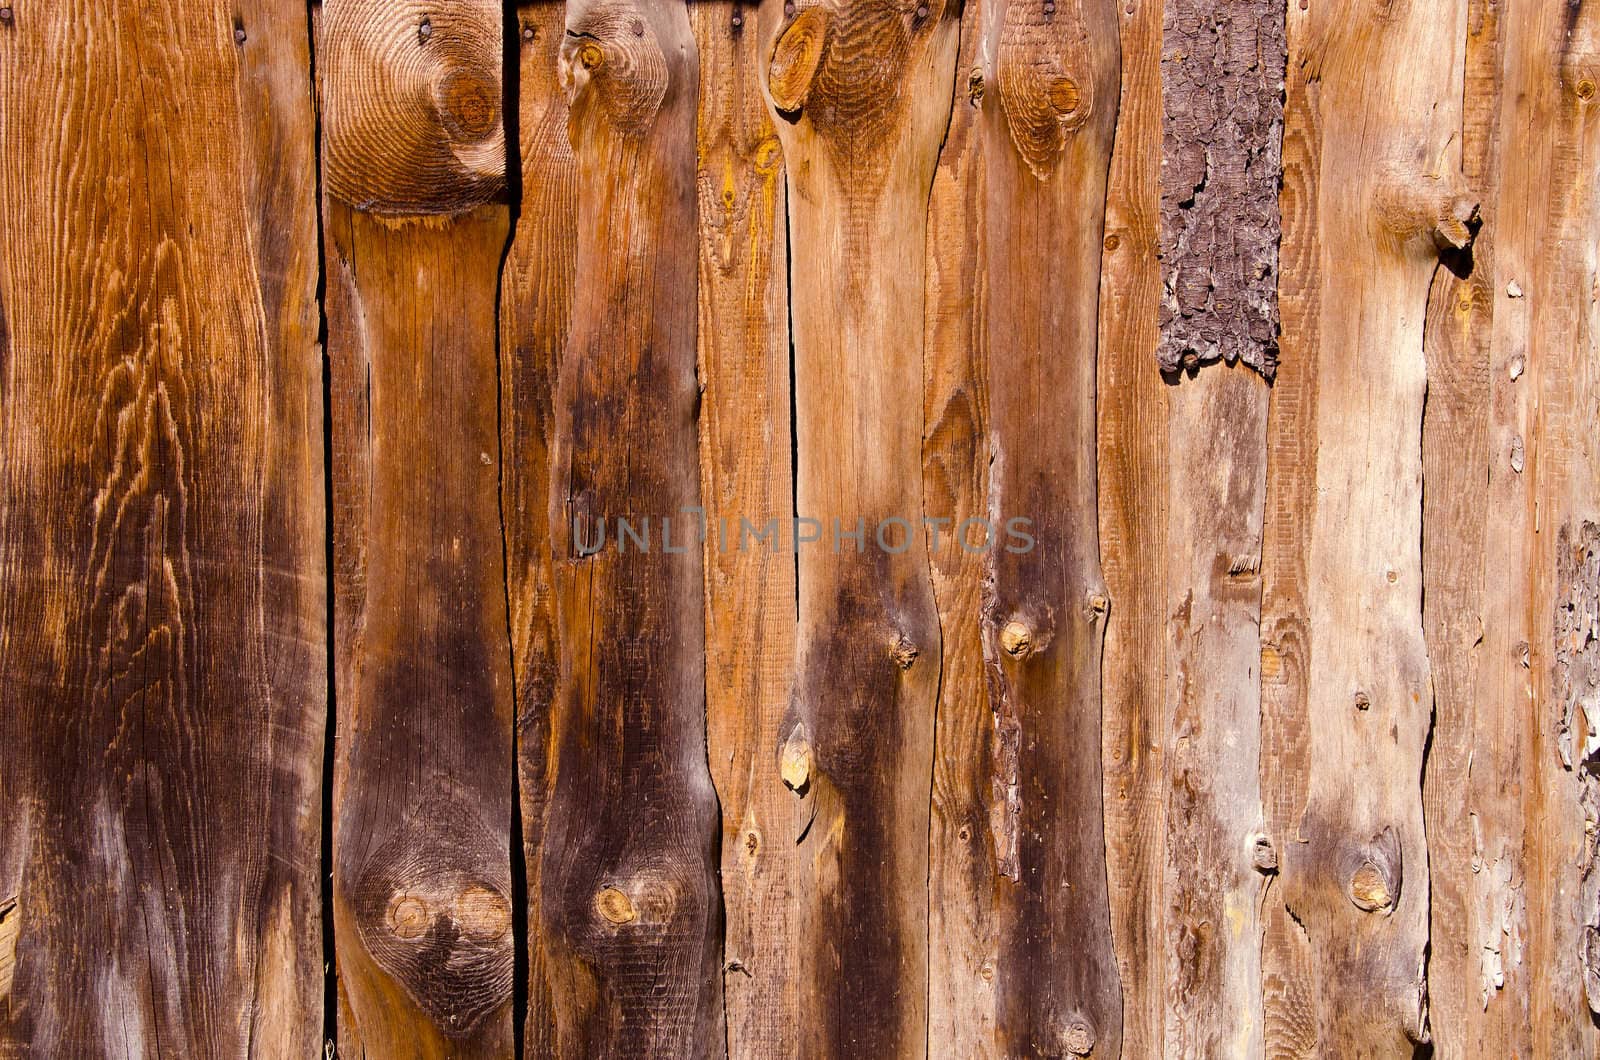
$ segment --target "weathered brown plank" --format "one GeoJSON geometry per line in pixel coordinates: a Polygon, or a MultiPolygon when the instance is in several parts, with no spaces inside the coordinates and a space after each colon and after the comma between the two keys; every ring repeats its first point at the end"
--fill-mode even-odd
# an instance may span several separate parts
{"type": "Polygon", "coordinates": [[[332,403],[338,747],[335,778],[333,881],[342,1055],[501,1056],[511,1053],[513,953],[511,894],[512,692],[499,500],[495,304],[499,263],[506,236],[504,137],[501,113],[501,11],[491,0],[463,0],[436,6],[328,0],[321,19],[318,55],[323,122],[328,334],[332,403]]]}
{"type": "Polygon", "coordinates": [[[1465,246],[1470,208],[1460,173],[1461,74],[1466,10],[1464,3],[1339,10],[1323,5],[1290,13],[1290,74],[1285,160],[1296,172],[1285,183],[1285,259],[1304,269],[1304,285],[1284,296],[1284,369],[1292,357],[1305,360],[1274,407],[1272,474],[1285,476],[1267,508],[1277,546],[1264,617],[1263,673],[1280,685],[1268,698],[1262,794],[1277,801],[1269,835],[1280,853],[1282,914],[1268,910],[1268,1052],[1288,1054],[1317,1045],[1357,1054],[1393,1053],[1427,1040],[1425,971],[1428,913],[1428,874],[1419,785],[1433,699],[1421,612],[1423,317],[1440,247],[1465,246]],[[1318,142],[1321,152],[1306,169],[1301,138],[1318,142]],[[1303,195],[1315,204],[1315,214],[1290,217],[1303,195]],[[1293,710],[1304,735],[1283,732],[1293,710]],[[1310,469],[1286,466],[1285,458],[1308,459],[1310,469]]]}
{"type": "Polygon", "coordinates": [[[785,213],[782,152],[759,86],[760,42],[755,4],[709,0],[689,5],[699,56],[699,329],[702,504],[705,508],[707,751],[722,810],[721,876],[724,896],[724,981],[729,1053],[744,1056],[782,1056],[790,1052],[799,1020],[799,941],[790,927],[796,859],[796,808],[775,764],[794,666],[795,558],[741,536],[743,526],[790,525],[793,508],[785,213]]]}
{"type": "Polygon", "coordinates": [[[1101,786],[1101,648],[1107,609],[1098,545],[1095,392],[1099,289],[1107,180],[1120,88],[1116,9],[1110,0],[1081,0],[1044,6],[1009,0],[983,12],[985,105],[980,127],[985,171],[985,305],[991,450],[989,507],[993,519],[1029,518],[1034,547],[992,547],[987,554],[984,644],[995,722],[993,827],[997,869],[997,1028],[1005,1055],[1119,1055],[1122,995],[1109,931],[1101,786]]]}
{"type": "MultiPolygon", "coordinates": [[[[556,393],[561,355],[569,336],[577,257],[577,168],[567,130],[568,102],[559,78],[559,54],[566,29],[562,5],[538,0],[518,5],[520,199],[513,240],[503,268],[500,288],[502,497],[507,563],[507,590],[517,705],[517,759],[524,865],[536,865],[543,838],[551,709],[560,671],[549,504],[556,393]]],[[[534,1019],[524,1029],[525,1055],[536,1056],[554,1032],[547,1019],[534,1019]]],[[[521,989],[541,989],[547,978],[539,946],[527,945],[529,968],[521,989]]],[[[527,1011],[550,1015],[547,992],[526,1006],[527,1011]]],[[[529,872],[526,885],[537,888],[537,874],[529,872]]],[[[528,912],[538,908],[538,897],[528,898],[528,912]]]]}
{"type": "Polygon", "coordinates": [[[800,997],[809,1018],[795,1029],[798,1051],[826,1055],[921,1056],[927,1047],[927,908],[929,789],[941,637],[922,532],[921,474],[924,289],[928,194],[951,103],[959,9],[935,1],[906,10],[854,0],[786,5],[766,22],[772,43],[763,70],[785,156],[788,191],[798,464],[797,513],[820,539],[798,549],[799,623],[795,689],[784,727],[781,775],[803,805],[802,829],[785,840],[802,845],[796,917],[802,951],[800,997]]]}
{"type": "Polygon", "coordinates": [[[695,535],[699,490],[697,435],[695,134],[697,58],[686,7],[676,0],[578,0],[567,7],[559,70],[570,96],[569,130],[578,172],[576,294],[557,386],[549,503],[560,669],[550,711],[541,849],[530,871],[532,969],[543,978],[530,992],[529,1049],[537,1055],[714,1055],[724,1051],[717,808],[706,759],[702,558],[695,535]],[[648,535],[648,553],[620,534],[619,518],[648,535]]]}
{"type": "Polygon", "coordinates": [[[7,1055],[311,1055],[320,1049],[321,983],[317,861],[320,759],[326,695],[319,368],[316,345],[313,131],[304,10],[280,3],[8,3],[0,17],[0,184],[7,206],[0,224],[0,785],[0,1052],[7,1055]]]}
{"type": "Polygon", "coordinates": [[[1107,619],[1102,667],[1102,735],[1109,904],[1123,990],[1123,1051],[1126,1056],[1153,1056],[1161,1052],[1168,1002],[1163,988],[1168,948],[1163,929],[1167,713],[1165,656],[1168,547],[1164,501],[1169,491],[1167,389],[1155,367],[1161,268],[1157,257],[1162,119],[1160,64],[1164,4],[1151,0],[1136,0],[1121,7],[1121,94],[1106,203],[1100,302],[1101,326],[1096,378],[1098,509],[1101,559],[1111,610],[1107,619]]]}
{"type": "Polygon", "coordinates": [[[996,1035],[994,891],[997,864],[988,813],[992,798],[994,727],[984,668],[982,634],[984,560],[981,549],[961,548],[957,534],[971,519],[987,519],[988,452],[981,249],[983,169],[977,123],[984,98],[979,0],[963,5],[952,115],[933,180],[928,209],[922,463],[922,488],[930,566],[941,631],[941,657],[931,789],[927,894],[929,963],[928,1028],[931,1055],[983,1058],[1001,1055],[996,1035]]]}

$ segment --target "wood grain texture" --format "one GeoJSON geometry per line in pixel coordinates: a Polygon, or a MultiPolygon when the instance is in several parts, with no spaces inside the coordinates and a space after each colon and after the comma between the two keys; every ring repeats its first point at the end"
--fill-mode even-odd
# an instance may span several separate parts
{"type": "MultiPolygon", "coordinates": [[[[1263,667],[1307,666],[1293,677],[1310,753],[1298,763],[1274,760],[1263,789],[1287,789],[1291,807],[1274,839],[1280,855],[1283,907],[1299,962],[1273,954],[1279,976],[1309,969],[1316,987],[1280,1027],[1269,1026],[1268,1051],[1296,1051],[1311,1041],[1361,1055],[1408,1050],[1428,1039],[1425,974],[1428,914],[1427,856],[1419,785],[1433,702],[1421,612],[1423,316],[1441,248],[1465,246],[1472,209],[1460,174],[1460,101],[1466,7],[1462,5],[1389,5],[1353,12],[1291,10],[1291,124],[1311,123],[1321,142],[1320,164],[1298,176],[1317,205],[1316,226],[1285,225],[1285,244],[1320,263],[1293,314],[1296,357],[1311,346],[1306,373],[1293,386],[1315,386],[1315,412],[1290,421],[1299,446],[1312,446],[1310,490],[1283,527],[1303,553],[1295,600],[1270,594],[1263,667]],[[1292,628],[1304,640],[1285,644],[1292,628]]],[[[1285,312],[1285,365],[1291,317],[1285,312]]]]}
{"type": "Polygon", "coordinates": [[[1046,8],[1015,0],[983,10],[985,105],[981,123],[985,177],[986,327],[991,448],[989,505],[992,517],[1032,519],[1033,549],[992,548],[987,554],[984,644],[995,729],[992,820],[997,864],[997,1026],[1005,1055],[1120,1055],[1122,997],[1110,932],[1100,774],[1101,651],[1108,600],[1101,575],[1097,525],[1095,380],[1104,210],[1120,78],[1115,4],[1101,0],[1075,0],[1046,8]]]}
{"type": "Polygon", "coordinates": [[[922,530],[922,396],[927,203],[952,97],[959,10],[937,1],[912,8],[871,0],[787,4],[766,26],[764,76],[785,158],[789,209],[797,462],[797,516],[816,521],[818,542],[798,543],[799,630],[795,686],[784,728],[781,772],[802,807],[804,828],[785,840],[801,846],[796,925],[804,958],[799,986],[802,1009],[812,1015],[795,1032],[802,1055],[921,1056],[927,1044],[927,912],[929,787],[942,640],[922,530]]]}
{"type": "Polygon", "coordinates": [[[963,6],[951,118],[934,176],[928,207],[922,470],[927,545],[942,642],[931,790],[927,894],[929,963],[928,1026],[930,1055],[981,1058],[1001,1056],[996,1030],[995,844],[989,822],[995,732],[984,667],[982,633],[984,561],[982,550],[960,547],[960,528],[988,516],[988,444],[982,248],[983,172],[978,121],[985,94],[979,32],[982,3],[972,0],[963,6]]]}
{"type": "Polygon", "coordinates": [[[1286,4],[1281,0],[1166,0],[1162,68],[1163,114],[1162,222],[1161,237],[1163,292],[1159,361],[1166,372],[1219,360],[1242,361],[1271,379],[1277,359],[1277,272],[1280,225],[1277,199],[1283,107],[1286,4]]]}
{"type": "Polygon", "coordinates": [[[1167,391],[1155,363],[1161,278],[1158,255],[1161,140],[1161,57],[1163,5],[1155,0],[1136,0],[1121,7],[1121,93],[1107,195],[1101,278],[1100,337],[1096,368],[1098,524],[1103,577],[1113,606],[1107,617],[1102,666],[1102,758],[1109,904],[1123,993],[1123,1053],[1129,1057],[1160,1054],[1168,1005],[1164,986],[1168,948],[1164,930],[1167,708],[1164,610],[1167,602],[1168,528],[1164,505],[1169,489],[1167,391]]]}
{"type": "Polygon", "coordinates": [[[549,506],[560,666],[549,726],[541,850],[530,870],[532,969],[544,977],[530,993],[529,1051],[537,1055],[718,1055],[724,1050],[717,803],[706,761],[702,556],[695,535],[699,488],[697,431],[695,133],[698,59],[685,5],[673,0],[595,0],[568,5],[559,63],[570,101],[569,132],[578,171],[576,294],[558,381],[549,506]],[[653,535],[648,552],[624,543],[616,522],[622,518],[653,535]],[[602,521],[611,534],[597,549],[602,521]]]}
{"type": "Polygon", "coordinates": [[[0,981],[0,1051],[22,1055],[85,1055],[106,1048],[299,1055],[318,1047],[316,817],[324,692],[317,378],[311,129],[304,20],[249,5],[242,15],[263,43],[236,42],[231,14],[213,5],[61,5],[15,9],[1,27],[0,137],[8,145],[0,179],[8,203],[0,268],[0,491],[0,630],[6,751],[0,897],[13,962],[0,981]],[[74,114],[96,117],[72,140],[49,134],[74,114]],[[128,89],[149,79],[174,86],[166,99],[128,89]],[[118,31],[138,19],[138,38],[118,31]]]}
{"type": "Polygon", "coordinates": [[[1594,425],[1600,397],[1597,375],[1596,256],[1593,237],[1600,214],[1595,86],[1600,80],[1600,11],[1591,2],[1530,4],[1524,18],[1506,21],[1506,69],[1501,118],[1503,155],[1520,163],[1503,174],[1497,210],[1494,356],[1491,364],[1490,491],[1521,515],[1488,527],[1490,554],[1527,572],[1519,584],[1492,567],[1487,648],[1494,707],[1524,721],[1522,770],[1506,777],[1508,794],[1520,792],[1526,804],[1524,842],[1527,920],[1519,967],[1511,965],[1508,978],[1528,977],[1530,1054],[1581,1057],[1600,1049],[1600,870],[1596,866],[1600,787],[1595,778],[1597,615],[1600,476],[1594,425]],[[1510,367],[1521,353],[1526,367],[1514,379],[1510,367]],[[1501,593],[1523,587],[1521,599],[1501,593]],[[1522,531],[1508,540],[1501,527],[1522,531]]]}
{"type": "MultiPolygon", "coordinates": [[[[569,104],[559,76],[559,55],[566,31],[563,6],[538,0],[517,6],[519,85],[517,144],[521,178],[514,237],[503,266],[500,288],[502,503],[507,561],[507,590],[517,707],[517,761],[524,865],[536,865],[543,842],[550,724],[560,669],[550,517],[551,463],[560,362],[569,336],[578,251],[577,166],[567,129],[569,104]]],[[[527,944],[528,970],[518,989],[541,989],[548,980],[540,946],[527,944]]],[[[547,1024],[531,1020],[524,1028],[525,1055],[539,1055],[537,1046],[553,1033],[547,1024]]],[[[526,1006],[528,1011],[550,1013],[550,998],[546,992],[526,1006]]],[[[528,897],[528,915],[540,905],[536,895],[528,897]]],[[[537,887],[537,874],[528,872],[527,885],[537,887]]]]}
{"type": "Polygon", "coordinates": [[[1518,536],[1525,507],[1499,495],[1518,478],[1491,468],[1489,442],[1499,180],[1501,176],[1500,97],[1504,75],[1501,7],[1483,0],[1468,4],[1462,121],[1462,171],[1485,219],[1469,251],[1446,257],[1430,292],[1425,334],[1428,392],[1423,425],[1423,527],[1424,623],[1434,687],[1434,720],[1423,786],[1430,869],[1429,1023],[1438,1056],[1530,1055],[1528,980],[1521,970],[1526,904],[1523,894],[1524,803],[1504,797],[1504,784],[1521,774],[1525,723],[1520,711],[1496,709],[1486,694],[1493,680],[1527,684],[1519,653],[1502,641],[1513,629],[1497,621],[1492,633],[1503,652],[1500,665],[1490,667],[1488,608],[1491,595],[1515,601],[1525,589],[1521,567],[1498,557],[1490,579],[1490,535],[1518,536]]]}
{"type": "Polygon", "coordinates": [[[504,205],[475,205],[501,192],[504,182],[500,103],[501,26],[498,5],[480,0],[430,8],[329,0],[321,21],[319,85],[323,104],[328,345],[331,370],[338,738],[335,778],[333,892],[341,1008],[339,1051],[345,1055],[455,1057],[505,1055],[512,1050],[513,933],[511,900],[512,696],[499,490],[495,311],[498,274],[509,218],[504,205]],[[484,156],[437,173],[416,143],[476,144],[484,156]],[[458,84],[486,87],[469,120],[453,113],[458,84]],[[433,189],[426,198],[396,189],[433,189]]]}
{"type": "Polygon", "coordinates": [[[705,510],[707,750],[722,812],[721,875],[724,899],[724,982],[728,1051],[738,1056],[781,1056],[790,1051],[801,1013],[798,996],[801,955],[792,926],[798,809],[774,762],[792,678],[795,624],[795,561],[792,555],[762,546],[740,532],[745,526],[790,525],[794,512],[789,361],[786,208],[782,152],[760,88],[761,52],[757,5],[714,0],[689,6],[699,57],[698,176],[701,489],[705,510]]]}
{"type": "Polygon", "coordinates": [[[1174,477],[1167,505],[1169,542],[1182,543],[1171,553],[1167,608],[1170,721],[1165,893],[1168,964],[1164,988],[1167,1008],[1164,1056],[1262,1056],[1260,907],[1265,881],[1277,872],[1279,852],[1259,827],[1261,537],[1265,503],[1268,386],[1242,366],[1215,365],[1182,379],[1169,392],[1169,467],[1185,469],[1174,477]]]}
{"type": "Polygon", "coordinates": [[[317,861],[319,778],[325,687],[319,374],[316,346],[313,132],[304,13],[266,4],[17,4],[0,18],[0,183],[8,207],[0,221],[0,710],[0,800],[0,1053],[10,1056],[311,1054],[320,1047],[321,1010],[317,861]]]}

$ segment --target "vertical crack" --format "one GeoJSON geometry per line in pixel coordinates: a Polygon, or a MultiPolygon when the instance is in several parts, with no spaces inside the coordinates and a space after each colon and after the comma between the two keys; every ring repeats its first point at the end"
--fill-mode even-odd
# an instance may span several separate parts
{"type": "Polygon", "coordinates": [[[524,1056],[524,1034],[528,1001],[528,899],[526,853],[523,837],[520,740],[522,707],[519,691],[511,602],[509,541],[505,510],[505,356],[502,320],[508,262],[516,240],[522,201],[522,168],[520,146],[520,67],[521,29],[518,0],[505,0],[502,10],[502,111],[505,145],[505,185],[509,218],[506,238],[499,264],[494,319],[495,380],[496,384],[497,507],[500,531],[506,642],[512,701],[511,821],[508,852],[511,880],[513,956],[513,1055],[518,1060],[524,1056]]]}
{"type": "Polygon", "coordinates": [[[322,0],[307,0],[306,25],[313,124],[313,163],[317,250],[317,278],[314,302],[318,318],[317,343],[321,361],[324,540],[326,688],[324,734],[321,768],[321,831],[319,853],[319,881],[322,948],[324,957],[322,1032],[325,1056],[334,1056],[337,1040],[338,982],[333,909],[333,867],[334,777],[337,725],[337,689],[335,611],[336,605],[333,518],[334,511],[331,364],[328,353],[326,240],[323,198],[322,123],[317,77],[317,8],[322,0]]]}

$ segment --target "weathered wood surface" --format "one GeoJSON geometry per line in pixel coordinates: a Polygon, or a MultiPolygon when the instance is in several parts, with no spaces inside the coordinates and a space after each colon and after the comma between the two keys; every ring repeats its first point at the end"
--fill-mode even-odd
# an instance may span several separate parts
{"type": "Polygon", "coordinates": [[[322,1030],[318,875],[319,781],[326,695],[313,126],[304,10],[275,3],[6,3],[0,11],[0,183],[7,206],[0,221],[0,842],[0,1055],[23,1056],[315,1054],[322,1030]]]}
{"type": "Polygon", "coordinates": [[[1270,735],[1295,741],[1263,759],[1262,794],[1279,802],[1268,836],[1278,850],[1279,874],[1272,913],[1265,971],[1284,992],[1269,1000],[1268,1052],[1332,1047],[1367,1055],[1395,1055],[1427,1040],[1428,861],[1419,784],[1434,701],[1422,622],[1422,416],[1425,385],[1422,321],[1441,250],[1465,246],[1472,209],[1460,170],[1460,110],[1466,6],[1458,3],[1339,10],[1329,4],[1290,12],[1289,137],[1316,139],[1317,155],[1297,158],[1285,219],[1285,258],[1305,265],[1284,315],[1284,354],[1273,427],[1273,471],[1285,474],[1285,487],[1269,501],[1268,518],[1278,538],[1264,622],[1263,670],[1275,668],[1280,694],[1270,735]]]}
{"type": "Polygon", "coordinates": [[[513,710],[500,505],[496,330],[497,278],[507,230],[501,88],[501,16],[498,3],[470,0],[435,6],[328,0],[321,17],[318,51],[324,163],[328,349],[330,369],[338,739],[333,814],[333,902],[340,1006],[339,1051],[350,1056],[499,1056],[512,1050],[514,956],[511,860],[513,710]]]}
{"type": "Polygon", "coordinates": [[[324,1036],[345,1056],[1413,1056],[1593,1056],[1599,1046],[1600,481],[1596,480],[1596,13],[1581,2],[1257,0],[757,0],[357,0],[239,5],[17,0],[0,6],[0,833],[0,1056],[320,1054],[324,1036]]]}
{"type": "Polygon", "coordinates": [[[796,935],[783,929],[793,904],[801,820],[775,760],[793,669],[796,564],[792,555],[755,544],[741,534],[746,526],[788,525],[793,512],[786,208],[782,150],[760,88],[761,37],[755,6],[724,0],[706,0],[689,5],[698,53],[699,366],[702,505],[705,509],[706,691],[707,756],[722,810],[723,970],[728,1053],[746,1056],[787,1055],[799,1020],[799,971],[805,958],[796,935]]]}
{"type": "Polygon", "coordinates": [[[530,942],[539,979],[529,993],[528,1048],[534,1055],[705,1055],[724,1050],[717,801],[707,764],[702,561],[693,509],[699,508],[696,345],[697,248],[695,139],[699,66],[686,6],[671,0],[596,0],[568,5],[558,68],[570,101],[569,134],[577,168],[577,255],[568,338],[559,364],[548,498],[559,666],[544,749],[546,792],[532,794],[543,814],[540,848],[530,860],[530,942]],[[622,529],[623,520],[646,536],[643,549],[622,529]]]}

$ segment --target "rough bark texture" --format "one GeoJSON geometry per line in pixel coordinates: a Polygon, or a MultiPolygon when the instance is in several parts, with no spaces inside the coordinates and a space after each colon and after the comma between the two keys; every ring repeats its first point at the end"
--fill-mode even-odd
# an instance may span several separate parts
{"type": "Polygon", "coordinates": [[[559,369],[548,503],[560,665],[548,723],[540,847],[530,864],[532,984],[528,1039],[533,1055],[708,1055],[724,1050],[717,802],[707,767],[702,562],[696,534],[699,487],[697,438],[695,133],[698,63],[686,7],[676,0],[596,0],[568,5],[558,67],[570,101],[568,129],[577,166],[577,257],[571,325],[559,369]],[[621,534],[621,519],[650,536],[643,551],[621,534]]]}
{"type": "Polygon", "coordinates": [[[319,778],[326,694],[314,175],[308,46],[304,10],[273,3],[64,2],[0,7],[0,183],[5,203],[0,229],[0,1055],[26,1056],[315,1054],[320,1048],[321,980],[317,865],[319,778]]]}
{"type": "Polygon", "coordinates": [[[365,0],[329,0],[322,18],[319,45],[328,257],[327,311],[332,413],[338,733],[332,871],[340,998],[340,1052],[345,1055],[496,1056],[511,1049],[514,951],[511,900],[512,698],[499,501],[495,300],[509,213],[491,200],[504,189],[499,5],[482,0],[432,7],[365,0]]]}
{"type": "Polygon", "coordinates": [[[1161,69],[1164,129],[1161,182],[1161,247],[1163,291],[1158,359],[1165,372],[1218,360],[1242,361],[1271,379],[1277,366],[1279,317],[1277,303],[1279,223],[1278,198],[1285,59],[1285,3],[1281,0],[1166,0],[1161,69]]]}

